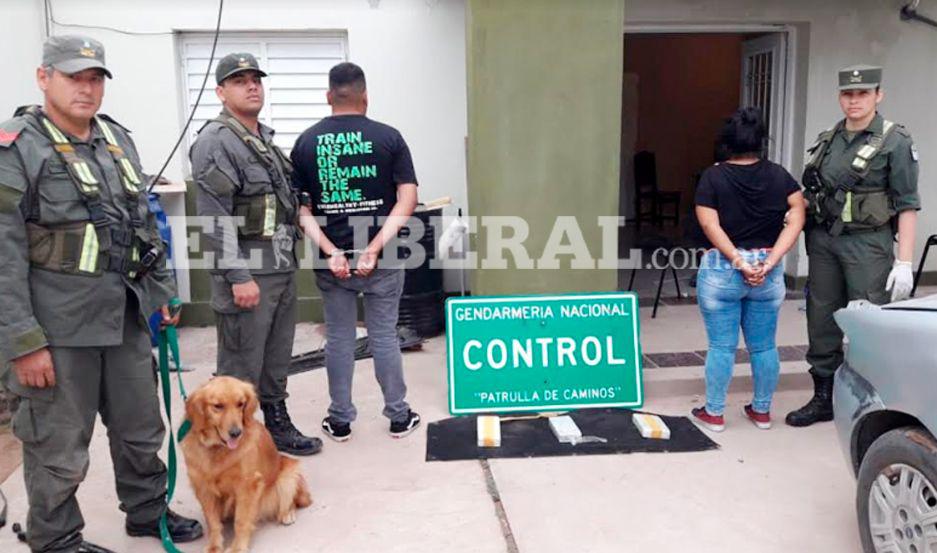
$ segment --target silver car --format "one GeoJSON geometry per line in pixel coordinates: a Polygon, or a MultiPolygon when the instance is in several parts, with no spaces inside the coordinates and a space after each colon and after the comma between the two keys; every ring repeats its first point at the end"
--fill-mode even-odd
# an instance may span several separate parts
{"type": "Polygon", "coordinates": [[[937,442],[934,437],[937,432],[937,295],[890,304],[881,307],[855,301],[834,316],[848,339],[845,362],[836,375],[833,397],[836,429],[847,460],[858,480],[856,505],[862,544],[866,553],[937,553],[937,442]]]}

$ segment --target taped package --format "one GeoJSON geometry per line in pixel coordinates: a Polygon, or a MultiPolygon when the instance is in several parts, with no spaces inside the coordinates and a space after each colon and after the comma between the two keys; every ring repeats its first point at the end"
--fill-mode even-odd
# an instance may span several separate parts
{"type": "Polygon", "coordinates": [[[562,443],[576,444],[582,441],[582,432],[570,416],[565,415],[563,416],[557,416],[549,418],[549,424],[558,441],[562,443]]]}
{"type": "Polygon", "coordinates": [[[645,438],[670,440],[670,430],[660,417],[652,414],[634,413],[632,418],[633,422],[641,434],[645,438]]]}
{"type": "Polygon", "coordinates": [[[501,443],[500,417],[496,416],[477,416],[477,447],[500,447],[501,443]]]}

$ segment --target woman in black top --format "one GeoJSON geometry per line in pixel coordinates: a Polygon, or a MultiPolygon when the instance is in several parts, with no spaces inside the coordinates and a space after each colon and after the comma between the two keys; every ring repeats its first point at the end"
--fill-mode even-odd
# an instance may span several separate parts
{"type": "Polygon", "coordinates": [[[725,401],[734,363],[740,327],[744,334],[751,360],[754,383],[754,399],[743,411],[758,428],[770,428],[770,404],[777,382],[780,365],[775,339],[778,311],[786,293],[781,263],[784,256],[796,242],[805,220],[804,200],[797,183],[785,168],[762,158],[767,132],[759,111],[751,107],[739,110],[728,119],[719,136],[720,144],[729,155],[728,161],[710,167],[702,174],[696,195],[696,214],[710,248],[703,258],[698,278],[698,298],[709,341],[706,363],[706,406],[692,410],[693,420],[714,431],[723,431],[725,401]]]}

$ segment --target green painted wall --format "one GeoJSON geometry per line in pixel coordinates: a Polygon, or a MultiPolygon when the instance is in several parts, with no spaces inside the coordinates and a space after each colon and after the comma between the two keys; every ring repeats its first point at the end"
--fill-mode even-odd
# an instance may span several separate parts
{"type": "MultiPolygon", "coordinates": [[[[539,259],[557,216],[576,216],[593,258],[601,256],[599,216],[618,216],[624,0],[468,0],[467,26],[468,140],[468,196],[471,216],[520,216],[528,221],[531,233],[526,243],[531,258],[539,259]]],[[[508,270],[480,268],[473,272],[472,293],[476,295],[575,291],[604,291],[617,289],[616,269],[571,269],[571,256],[560,256],[560,270],[517,269],[511,254],[506,254],[508,270]]],[[[488,253],[486,229],[480,228],[474,242],[481,261],[488,253]]]]}

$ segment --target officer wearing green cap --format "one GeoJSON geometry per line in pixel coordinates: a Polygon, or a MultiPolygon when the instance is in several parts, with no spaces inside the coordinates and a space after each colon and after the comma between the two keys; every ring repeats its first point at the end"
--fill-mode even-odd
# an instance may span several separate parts
{"type": "Polygon", "coordinates": [[[217,369],[219,374],[234,376],[253,383],[258,389],[265,423],[279,451],[297,455],[311,455],[321,450],[321,439],[303,435],[292,423],[286,407],[288,370],[291,361],[297,305],[295,240],[301,236],[297,226],[298,200],[292,186],[292,164],[274,142],[274,131],[257,120],[264,103],[263,72],[254,56],[248,53],[233,53],[221,58],[216,69],[216,93],[223,105],[221,113],[202,127],[190,152],[193,175],[198,186],[197,213],[213,218],[213,230],[206,235],[207,249],[214,253],[215,265],[212,271],[212,307],[216,314],[218,345],[217,369]]]}
{"type": "MultiPolygon", "coordinates": [[[[0,274],[0,338],[3,383],[21,399],[13,420],[13,432],[22,441],[25,482],[28,496],[27,538],[31,551],[82,552],[108,551],[82,540],[83,520],[75,494],[89,467],[89,444],[98,412],[107,428],[120,508],[126,513],[126,531],[133,536],[159,536],[158,521],[166,507],[167,470],[158,456],[165,432],[160,414],[146,317],[162,307],[165,324],[175,324],[166,306],[175,293],[175,284],[165,264],[165,249],[147,207],[146,184],[136,149],[128,131],[109,117],[97,113],[103,98],[105,78],[113,76],[105,65],[104,48],[98,41],[82,36],[55,36],[44,43],[42,64],[36,71],[45,104],[20,108],[13,118],[0,124],[0,258],[5,266],[0,274]]],[[[167,512],[169,529],[176,542],[196,540],[203,532],[198,522],[167,512]]]]}
{"type": "Polygon", "coordinates": [[[839,71],[839,101],[845,118],[823,133],[809,150],[803,181],[808,207],[808,224],[806,231],[809,289],[807,301],[809,348],[806,356],[815,385],[814,395],[805,406],[788,414],[786,421],[791,426],[806,426],[833,418],[831,399],[834,373],[843,360],[843,335],[832,315],[851,300],[862,299],[881,304],[909,297],[913,282],[911,266],[916,223],[920,202],[917,186],[918,172],[918,154],[911,137],[905,128],[883,118],[876,110],[882,99],[882,67],[859,65],[839,71]],[[897,231],[898,248],[895,259],[894,237],[897,231]]]}

